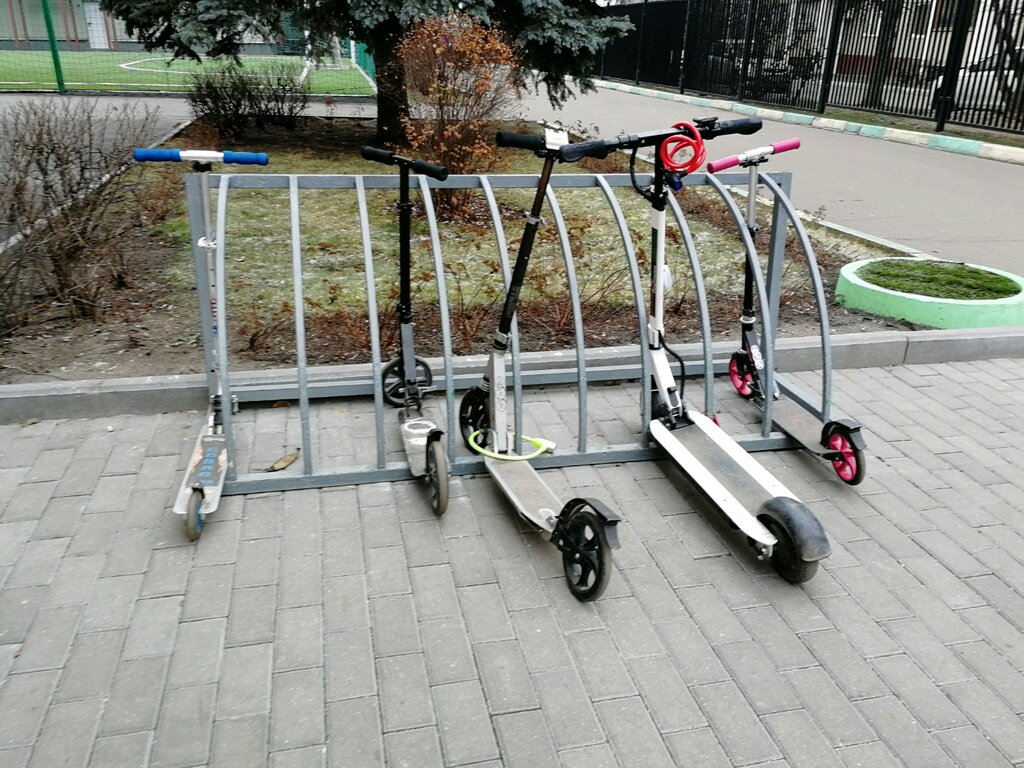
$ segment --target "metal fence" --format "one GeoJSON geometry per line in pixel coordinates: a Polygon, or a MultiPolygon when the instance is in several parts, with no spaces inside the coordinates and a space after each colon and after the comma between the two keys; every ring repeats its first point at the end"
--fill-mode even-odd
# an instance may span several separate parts
{"type": "MultiPolygon", "coordinates": [[[[173,58],[169,51],[145,51],[141,43],[127,33],[123,22],[100,9],[100,3],[81,0],[0,0],[0,90],[54,91],[187,92],[196,73],[223,68],[225,62],[198,62],[173,58]]],[[[335,39],[323,48],[331,53],[314,60],[305,32],[286,21],[281,33],[272,39],[253,37],[247,39],[239,62],[253,77],[290,71],[308,85],[311,94],[372,95],[374,88],[373,62],[362,45],[349,39],[335,39]]]]}
{"type": "Polygon", "coordinates": [[[673,0],[611,7],[608,12],[629,17],[636,28],[628,37],[607,47],[602,76],[822,113],[829,106],[934,120],[940,132],[949,123],[1024,133],[1024,0],[673,0]]]}

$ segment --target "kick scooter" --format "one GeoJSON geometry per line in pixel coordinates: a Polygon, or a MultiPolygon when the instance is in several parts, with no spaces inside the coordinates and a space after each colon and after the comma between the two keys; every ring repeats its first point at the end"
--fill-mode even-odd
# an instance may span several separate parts
{"type": "MultiPolygon", "coordinates": [[[[866,464],[864,453],[865,444],[859,423],[849,418],[829,419],[826,406],[820,419],[789,397],[782,397],[774,381],[771,393],[767,393],[764,372],[765,363],[757,331],[754,298],[755,287],[754,270],[760,269],[756,252],[751,250],[758,230],[756,218],[756,195],[759,176],[757,168],[773,155],[799,148],[800,140],[795,138],[707,163],[707,171],[711,174],[738,166],[749,170],[746,224],[750,236],[744,265],[744,287],[741,319],[741,348],[732,354],[729,364],[729,375],[736,392],[762,410],[767,397],[772,398],[771,415],[773,426],[796,440],[804,449],[830,462],[839,479],[850,485],[859,484],[865,476],[866,464]]],[[[823,343],[828,344],[829,331],[826,314],[821,313],[823,343]]],[[[814,269],[813,255],[809,253],[809,262],[814,269]]],[[[826,390],[826,405],[830,396],[826,390]]]]}
{"type": "Polygon", "coordinates": [[[761,121],[753,117],[718,123],[717,118],[705,118],[661,130],[575,144],[561,149],[560,160],[573,161],[585,156],[601,158],[616,150],[630,150],[630,172],[635,190],[650,203],[652,210],[651,252],[653,257],[646,337],[652,368],[650,388],[653,403],[649,434],[703,494],[745,535],[759,559],[768,558],[781,577],[793,583],[807,582],[817,572],[818,562],[830,554],[830,545],[820,521],[790,491],[707,416],[686,403],[681,396],[686,369],[681,358],[666,346],[664,335],[664,302],[666,287],[665,233],[668,187],[681,188],[682,177],[700,168],[706,158],[703,142],[724,134],[752,134],[761,128],[761,121]],[[654,148],[654,176],[650,188],[641,188],[636,180],[635,163],[639,148],[654,148]],[[667,353],[676,359],[683,370],[677,384],[667,353]]]}
{"type": "Polygon", "coordinates": [[[416,478],[426,477],[431,490],[431,508],[437,516],[445,513],[448,501],[448,463],[441,439],[444,433],[434,422],[424,417],[422,411],[422,396],[432,385],[432,373],[427,363],[415,355],[413,315],[411,293],[411,219],[413,206],[410,200],[409,170],[442,181],[448,177],[448,168],[398,156],[393,152],[364,145],[361,154],[364,159],[389,165],[398,165],[400,172],[399,200],[397,204],[399,229],[400,296],[397,309],[400,345],[398,355],[384,367],[381,378],[384,399],[391,405],[402,409],[399,413],[400,434],[411,472],[416,478]]]}
{"type": "MultiPolygon", "coordinates": [[[[235,405],[223,403],[223,389],[217,353],[213,354],[210,372],[214,383],[205,428],[198,437],[183,481],[175,499],[172,511],[184,517],[186,536],[193,542],[200,538],[207,516],[216,511],[221,497],[230,460],[223,422],[223,408],[235,405]]],[[[165,149],[134,149],[134,160],[141,162],[192,162],[192,169],[199,177],[204,234],[196,244],[205,253],[206,287],[209,296],[213,338],[206,341],[214,343],[219,332],[219,313],[216,300],[218,250],[213,227],[209,178],[213,163],[267,165],[269,161],[266,153],[165,149]]]]}
{"type": "Polygon", "coordinates": [[[483,456],[485,467],[522,518],[550,535],[550,541],[562,552],[563,572],[570,591],[579,601],[593,601],[603,593],[611,573],[611,548],[619,548],[617,528],[621,516],[596,499],[574,498],[563,504],[528,461],[554,449],[554,443],[540,438],[523,437],[535,450],[521,455],[510,432],[506,364],[512,326],[520,293],[524,283],[546,193],[559,148],[568,143],[568,134],[563,130],[548,128],[543,136],[498,133],[496,139],[498,146],[532,150],[544,163],[522,237],[483,379],[480,384],[468,390],[460,401],[459,420],[463,441],[470,450],[483,456]]]}

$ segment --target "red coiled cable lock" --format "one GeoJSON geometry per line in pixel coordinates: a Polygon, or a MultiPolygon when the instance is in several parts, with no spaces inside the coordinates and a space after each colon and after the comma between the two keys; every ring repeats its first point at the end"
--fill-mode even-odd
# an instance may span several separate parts
{"type": "Polygon", "coordinates": [[[667,170],[688,174],[697,171],[704,163],[706,159],[706,152],[704,142],[699,131],[693,124],[686,122],[679,122],[672,127],[688,131],[690,135],[681,134],[670,137],[661,143],[660,152],[661,160],[667,170]],[[679,156],[685,152],[691,153],[688,158],[680,160],[679,156]]]}

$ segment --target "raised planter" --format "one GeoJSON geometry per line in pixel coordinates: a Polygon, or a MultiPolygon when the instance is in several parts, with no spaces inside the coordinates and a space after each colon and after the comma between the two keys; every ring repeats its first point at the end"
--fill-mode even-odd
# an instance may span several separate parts
{"type": "Polygon", "coordinates": [[[869,283],[858,276],[858,271],[863,267],[880,259],[869,259],[848,264],[841,269],[835,291],[837,300],[845,306],[873,314],[905,320],[915,323],[943,329],[1024,326],[1024,278],[996,269],[971,264],[967,266],[1006,277],[1018,286],[1017,294],[1006,298],[986,300],[967,300],[938,298],[895,291],[869,283]]]}

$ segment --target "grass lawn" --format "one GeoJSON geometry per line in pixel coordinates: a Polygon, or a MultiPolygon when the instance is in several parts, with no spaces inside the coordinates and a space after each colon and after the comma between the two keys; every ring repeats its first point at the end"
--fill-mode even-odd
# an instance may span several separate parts
{"type": "MultiPolygon", "coordinates": [[[[196,62],[189,60],[172,60],[169,55],[153,52],[61,51],[60,58],[65,85],[70,90],[125,90],[185,92],[189,89],[191,75],[202,70],[221,68],[225,62],[196,62]]],[[[256,77],[269,66],[289,65],[308,80],[311,94],[372,95],[371,80],[348,59],[343,59],[340,69],[326,66],[306,68],[304,59],[292,56],[241,56],[242,65],[256,77]]],[[[0,50],[0,90],[32,90],[57,88],[51,54],[47,51],[26,51],[0,50]]]]}

